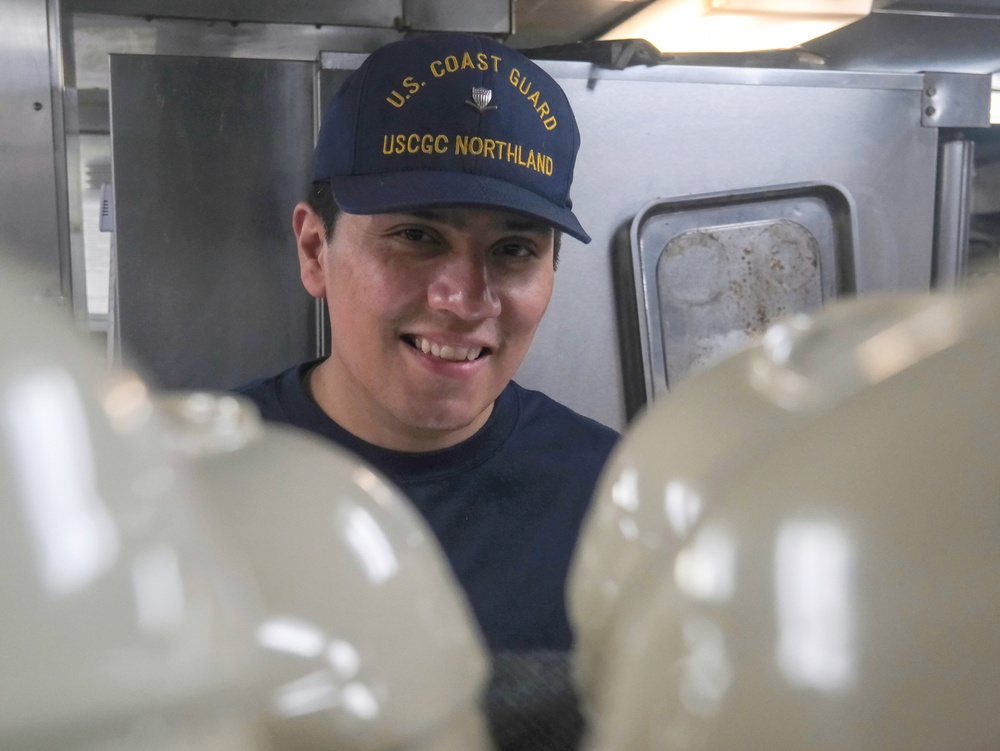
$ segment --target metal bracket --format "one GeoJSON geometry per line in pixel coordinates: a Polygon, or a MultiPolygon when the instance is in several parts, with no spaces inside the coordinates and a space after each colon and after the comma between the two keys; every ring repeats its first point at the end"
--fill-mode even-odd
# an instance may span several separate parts
{"type": "Polygon", "coordinates": [[[921,124],[925,127],[956,127],[969,128],[990,127],[990,117],[991,76],[987,74],[976,74],[941,72],[924,72],[924,84],[921,99],[921,124]]]}
{"type": "Polygon", "coordinates": [[[99,232],[114,232],[115,227],[114,198],[113,186],[109,183],[101,184],[100,195],[100,201],[99,232]]]}

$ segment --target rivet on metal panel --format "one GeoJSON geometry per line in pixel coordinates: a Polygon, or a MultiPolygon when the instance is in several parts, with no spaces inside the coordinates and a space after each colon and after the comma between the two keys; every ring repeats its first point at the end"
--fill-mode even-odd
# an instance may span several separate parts
{"type": "Polygon", "coordinates": [[[989,95],[991,80],[988,74],[973,74],[926,71],[924,75],[924,83],[921,93],[921,111],[922,125],[926,127],[989,127],[989,95]]]}
{"type": "Polygon", "coordinates": [[[38,111],[42,110],[43,106],[41,102],[34,102],[33,107],[34,111],[38,111]]]}

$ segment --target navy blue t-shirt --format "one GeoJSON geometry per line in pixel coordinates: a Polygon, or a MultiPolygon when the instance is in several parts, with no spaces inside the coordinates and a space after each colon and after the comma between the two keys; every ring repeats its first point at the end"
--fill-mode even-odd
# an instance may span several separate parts
{"type": "Polygon", "coordinates": [[[568,650],[573,643],[563,595],[568,569],[579,530],[601,469],[619,435],[615,431],[577,413],[538,392],[522,388],[513,382],[501,393],[486,424],[472,437],[454,446],[437,451],[416,453],[388,450],[362,441],[329,418],[303,388],[303,377],[316,361],[300,365],[273,377],[254,381],[235,390],[255,401],[265,419],[303,428],[337,443],[378,469],[410,498],[434,530],[472,607],[491,650],[568,650]]]}

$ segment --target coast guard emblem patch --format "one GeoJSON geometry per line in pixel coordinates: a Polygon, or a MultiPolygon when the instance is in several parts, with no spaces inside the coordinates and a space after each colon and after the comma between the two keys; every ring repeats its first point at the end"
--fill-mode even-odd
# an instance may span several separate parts
{"type": "Polygon", "coordinates": [[[472,100],[466,100],[466,104],[471,106],[481,113],[491,110],[496,110],[497,106],[489,104],[492,98],[492,90],[487,88],[477,87],[472,87],[472,100]]]}

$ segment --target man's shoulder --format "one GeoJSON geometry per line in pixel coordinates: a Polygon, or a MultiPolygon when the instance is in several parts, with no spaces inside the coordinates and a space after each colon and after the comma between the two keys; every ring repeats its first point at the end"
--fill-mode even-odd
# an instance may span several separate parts
{"type": "Polygon", "coordinates": [[[261,398],[265,398],[269,395],[273,394],[279,390],[279,384],[282,378],[286,375],[287,371],[282,371],[284,372],[264,377],[259,377],[241,384],[230,389],[231,393],[244,396],[254,400],[261,398]]]}
{"type": "Polygon", "coordinates": [[[293,423],[302,416],[298,414],[305,394],[301,384],[301,372],[310,366],[308,362],[291,367],[274,375],[257,378],[231,389],[232,393],[249,399],[254,402],[264,419],[268,420],[293,423]]]}
{"type": "Polygon", "coordinates": [[[518,401],[520,413],[520,424],[523,428],[556,440],[560,443],[592,447],[595,451],[608,452],[620,436],[618,432],[594,419],[581,414],[541,392],[526,388],[512,381],[510,387],[518,401]]]}

